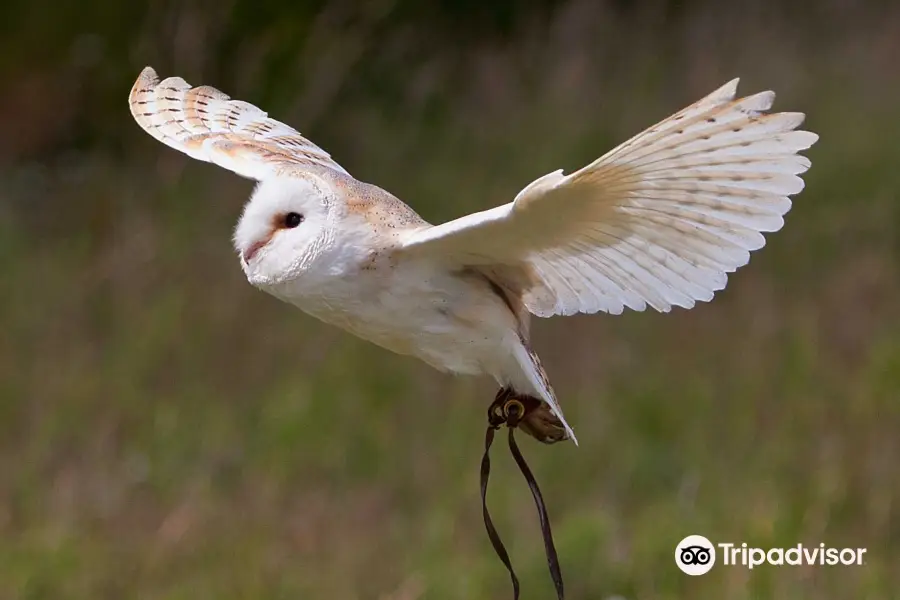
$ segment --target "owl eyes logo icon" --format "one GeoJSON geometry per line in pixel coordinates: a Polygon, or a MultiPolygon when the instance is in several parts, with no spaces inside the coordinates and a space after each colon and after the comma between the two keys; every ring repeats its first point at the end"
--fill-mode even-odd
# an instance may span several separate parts
{"type": "Polygon", "coordinates": [[[691,565],[706,565],[711,560],[710,549],[699,546],[688,546],[682,550],[681,559],[683,563],[691,565]]]}
{"type": "Polygon", "coordinates": [[[686,574],[694,576],[706,574],[714,566],[716,558],[715,547],[707,538],[699,535],[690,535],[682,540],[676,547],[675,556],[676,565],[686,574]]]}

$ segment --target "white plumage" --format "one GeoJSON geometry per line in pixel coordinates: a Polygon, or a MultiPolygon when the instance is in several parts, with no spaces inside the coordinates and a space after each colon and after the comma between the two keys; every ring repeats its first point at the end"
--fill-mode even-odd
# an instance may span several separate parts
{"type": "Polygon", "coordinates": [[[794,130],[804,119],[801,113],[762,114],[773,103],[774,93],[764,92],[734,101],[737,78],[700,101],[633,138],[591,164],[565,177],[561,170],[543,176],[525,188],[512,203],[422,231],[405,242],[406,247],[464,264],[513,264],[524,260],[533,267],[538,279],[523,297],[529,311],[539,316],[598,312],[622,313],[624,306],[641,311],[648,305],[665,312],[673,306],[692,307],[696,301],[707,301],[726,285],[726,274],[749,262],[749,252],[764,246],[762,232],[778,231],[791,204],[788,196],[803,190],[803,180],[796,176],[810,168],[809,159],[795,154],[816,142],[816,134],[794,130]]]}
{"type": "Polygon", "coordinates": [[[559,420],[535,436],[547,442],[573,437],[538,358],[528,344],[528,317],[645,309],[648,305],[664,313],[674,306],[690,308],[726,286],[727,274],[748,263],[750,253],[765,245],[764,233],[779,230],[811,162],[799,153],[816,142],[818,135],[797,129],[805,117],[802,113],[768,113],[775,96],[770,90],[735,100],[737,79],[631,139],[569,176],[555,170],[526,186],[511,203],[432,227],[388,191],[355,180],[324,151],[251,104],[233,100],[213,87],[192,88],[179,77],[160,81],[149,66],[137,79],[129,101],[136,122],[160,141],[197,159],[212,162],[261,183],[246,207],[235,233],[235,244],[249,282],[321,319],[399,353],[414,355],[445,371],[491,374],[500,384],[544,400],[559,420]]]}

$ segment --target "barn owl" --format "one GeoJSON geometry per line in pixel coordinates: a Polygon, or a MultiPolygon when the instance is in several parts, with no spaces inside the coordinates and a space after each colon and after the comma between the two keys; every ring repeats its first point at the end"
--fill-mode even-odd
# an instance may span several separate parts
{"type": "Polygon", "coordinates": [[[749,253],[764,246],[764,233],[780,230],[793,195],[801,192],[810,160],[797,153],[815,144],[818,135],[798,129],[805,115],[797,112],[769,113],[775,93],[766,91],[735,99],[738,78],[625,142],[588,165],[567,175],[560,169],[531,181],[511,202],[433,226],[391,193],[354,178],[322,149],[254,105],[236,100],[209,86],[193,87],[177,76],[161,80],[149,66],[137,78],[128,101],[136,123],[159,141],[196,159],[210,162],[258,182],[233,232],[234,247],[249,283],[317,318],[399,354],[414,356],[444,372],[492,376],[505,392],[538,401],[541,408],[523,428],[545,444],[575,438],[538,357],[529,343],[529,317],[652,309],[668,313],[674,305],[689,309],[725,287],[728,274],[749,262],[749,253]]]}

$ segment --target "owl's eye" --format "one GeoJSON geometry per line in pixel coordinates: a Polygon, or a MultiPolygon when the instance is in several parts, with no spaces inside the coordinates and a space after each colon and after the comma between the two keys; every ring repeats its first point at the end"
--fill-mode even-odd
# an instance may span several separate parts
{"type": "Polygon", "coordinates": [[[304,217],[300,214],[295,212],[290,212],[285,215],[283,223],[285,228],[295,228],[304,221],[304,217]]]}

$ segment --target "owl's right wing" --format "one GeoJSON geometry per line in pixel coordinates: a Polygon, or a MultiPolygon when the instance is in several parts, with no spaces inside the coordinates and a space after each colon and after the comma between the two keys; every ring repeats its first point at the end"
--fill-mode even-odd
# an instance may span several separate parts
{"type": "Polygon", "coordinates": [[[630,139],[587,166],[566,176],[559,170],[533,181],[510,203],[432,227],[424,227],[410,234],[399,251],[459,266],[510,267],[529,276],[521,286],[524,305],[535,315],[546,316],[603,311],[618,314],[626,307],[641,311],[647,306],[666,312],[674,305],[691,308],[698,301],[707,301],[726,285],[727,275],[749,261],[749,253],[764,246],[763,232],[780,230],[792,196],[805,187],[800,175],[808,169],[811,161],[797,153],[816,142],[818,135],[796,129],[804,119],[803,113],[766,113],[775,98],[770,90],[735,100],[736,79],[692,105],[630,139]]]}
{"type": "Polygon", "coordinates": [[[325,167],[341,173],[348,174],[329,154],[305,138],[292,127],[268,117],[266,113],[252,104],[232,99],[221,91],[208,86],[192,87],[181,78],[173,77],[160,81],[154,69],[146,67],[135,82],[129,97],[129,105],[132,115],[140,126],[159,141],[196,159],[213,163],[250,179],[261,180],[277,174],[282,169],[296,166],[325,167]]]}

